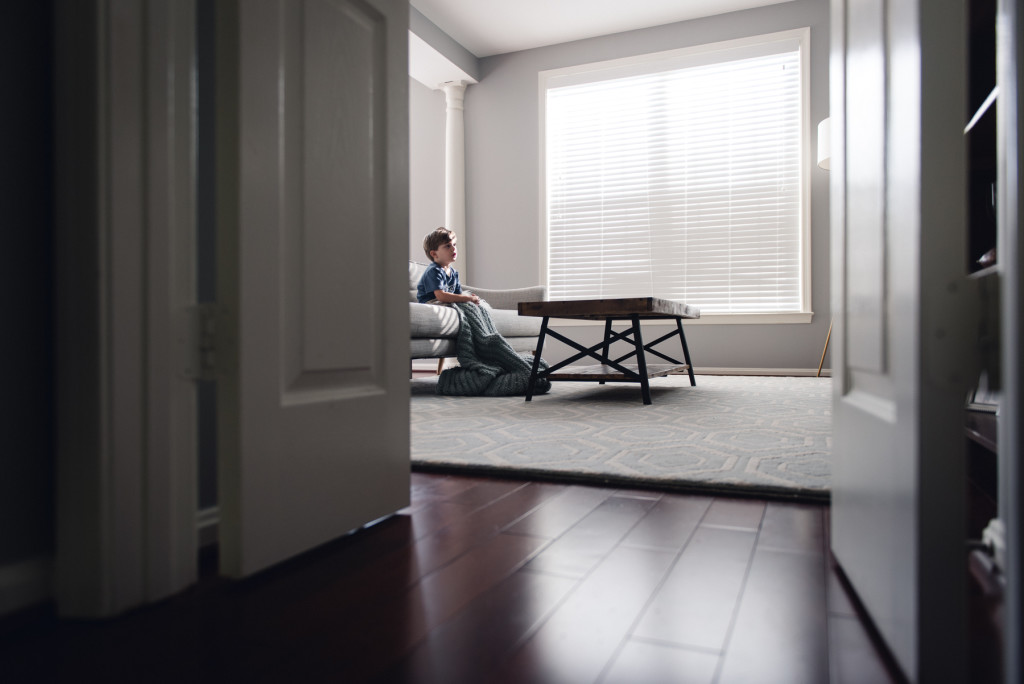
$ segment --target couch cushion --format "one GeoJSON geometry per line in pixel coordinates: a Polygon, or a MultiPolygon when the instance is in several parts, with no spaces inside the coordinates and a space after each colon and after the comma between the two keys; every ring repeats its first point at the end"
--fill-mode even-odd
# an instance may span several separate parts
{"type": "MultiPolygon", "coordinates": [[[[415,359],[426,358],[455,357],[457,353],[457,344],[455,338],[435,338],[431,339],[421,338],[412,338],[410,342],[410,358],[415,359]]],[[[512,337],[505,339],[514,350],[520,353],[531,353],[536,349],[537,337],[512,337]]]]}
{"type": "Polygon", "coordinates": [[[456,337],[459,327],[459,319],[457,311],[453,307],[439,305],[410,302],[409,306],[410,312],[410,338],[429,338],[456,337]]]}
{"type": "Polygon", "coordinates": [[[520,316],[516,310],[498,309],[491,308],[490,313],[496,329],[505,338],[520,337],[535,337],[539,335],[543,319],[536,317],[520,316]]]}
{"type": "Polygon", "coordinates": [[[410,341],[410,358],[414,359],[425,358],[453,357],[456,356],[456,343],[454,338],[442,338],[424,339],[412,338],[410,341]]]}
{"type": "MultiPolygon", "coordinates": [[[[431,304],[410,303],[410,338],[440,338],[457,336],[459,327],[458,313],[454,307],[431,304]]],[[[535,337],[539,335],[542,319],[535,317],[518,316],[518,311],[488,308],[496,329],[503,337],[535,337]]]]}
{"type": "Polygon", "coordinates": [[[419,282],[428,265],[416,262],[409,260],[409,302],[418,302],[417,293],[419,282]]]}

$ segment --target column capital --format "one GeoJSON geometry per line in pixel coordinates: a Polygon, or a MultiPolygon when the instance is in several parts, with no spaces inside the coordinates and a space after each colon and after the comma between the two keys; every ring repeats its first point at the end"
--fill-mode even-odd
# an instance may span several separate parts
{"type": "Polygon", "coordinates": [[[441,89],[445,92],[446,104],[449,108],[462,109],[463,105],[466,85],[468,85],[466,81],[451,81],[441,84],[441,89]]]}

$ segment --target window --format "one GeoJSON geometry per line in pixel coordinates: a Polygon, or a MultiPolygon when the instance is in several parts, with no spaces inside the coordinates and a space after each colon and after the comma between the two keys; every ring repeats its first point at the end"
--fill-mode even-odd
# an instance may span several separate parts
{"type": "Polygon", "coordinates": [[[808,29],[770,36],[541,73],[541,96],[544,137],[547,268],[549,295],[552,299],[652,296],[685,301],[700,307],[703,314],[788,314],[809,312],[809,243],[805,150],[807,111],[805,58],[808,29]]]}

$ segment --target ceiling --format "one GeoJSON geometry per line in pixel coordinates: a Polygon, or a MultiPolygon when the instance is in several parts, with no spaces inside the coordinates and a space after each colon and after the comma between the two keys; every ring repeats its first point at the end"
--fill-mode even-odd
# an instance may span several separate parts
{"type": "Polygon", "coordinates": [[[476,56],[482,57],[539,47],[757,7],[781,3],[788,0],[411,0],[411,5],[452,38],[476,56]]]}

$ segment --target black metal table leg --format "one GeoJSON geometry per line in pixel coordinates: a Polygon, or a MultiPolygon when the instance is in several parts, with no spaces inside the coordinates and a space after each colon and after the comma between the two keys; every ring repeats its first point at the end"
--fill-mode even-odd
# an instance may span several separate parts
{"type": "Polygon", "coordinates": [[[531,401],[536,381],[540,363],[542,351],[547,331],[549,318],[543,316],[541,329],[538,338],[537,346],[534,355],[531,373],[525,397],[525,401],[531,401]]]}
{"type": "Polygon", "coordinates": [[[685,336],[680,318],[676,318],[677,327],[682,346],[684,356],[684,360],[687,365],[689,378],[692,386],[696,386],[695,377],[685,336]]]}
{"type": "Polygon", "coordinates": [[[645,357],[645,352],[642,340],[639,315],[633,314],[632,319],[633,334],[636,352],[639,376],[641,387],[643,402],[646,406],[652,404],[650,389],[645,357]]]}
{"type": "MultiPolygon", "coordinates": [[[[609,360],[610,343],[609,339],[611,335],[612,323],[612,319],[607,318],[605,322],[604,341],[602,352],[603,359],[602,363],[607,364],[609,360]]],[[[603,380],[598,383],[604,385],[605,383],[603,380]]]]}

